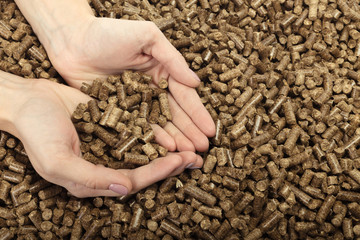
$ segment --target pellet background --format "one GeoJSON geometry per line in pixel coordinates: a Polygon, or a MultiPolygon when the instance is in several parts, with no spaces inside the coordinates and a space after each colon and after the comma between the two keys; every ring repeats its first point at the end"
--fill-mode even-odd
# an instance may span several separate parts
{"type": "MultiPolygon", "coordinates": [[[[242,0],[152,0],[108,1],[90,0],[96,16],[154,21],[176,48],[183,54],[189,65],[203,81],[197,92],[216,123],[216,135],[211,141],[209,152],[204,154],[205,163],[202,169],[192,170],[149,187],[134,195],[121,198],[102,197],[81,199],[68,196],[65,190],[41,179],[34,171],[20,142],[2,131],[0,137],[1,182],[0,187],[0,239],[100,239],[104,238],[123,239],[347,239],[360,238],[360,162],[358,146],[360,142],[360,115],[360,74],[360,8],[359,1],[331,0],[256,0],[252,1],[242,0]]],[[[25,77],[45,78],[58,82],[63,82],[50,63],[45,52],[13,1],[1,1],[0,40],[0,69],[25,77]]]]}

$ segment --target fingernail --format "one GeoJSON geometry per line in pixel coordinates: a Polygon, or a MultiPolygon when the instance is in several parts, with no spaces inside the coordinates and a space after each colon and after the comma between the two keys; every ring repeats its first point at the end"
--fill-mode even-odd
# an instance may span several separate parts
{"type": "Polygon", "coordinates": [[[117,193],[121,195],[127,195],[128,193],[128,189],[122,185],[118,184],[110,184],[109,189],[110,190],[117,193]]]}
{"type": "Polygon", "coordinates": [[[190,70],[192,75],[193,75],[196,80],[200,82],[201,80],[200,79],[194,71],[190,70]]]}
{"type": "Polygon", "coordinates": [[[195,163],[191,163],[189,164],[184,168],[190,169],[194,164],[195,163]]]}
{"type": "Polygon", "coordinates": [[[195,163],[191,163],[186,166],[187,169],[197,169],[201,167],[195,166],[194,165],[195,163]]]}

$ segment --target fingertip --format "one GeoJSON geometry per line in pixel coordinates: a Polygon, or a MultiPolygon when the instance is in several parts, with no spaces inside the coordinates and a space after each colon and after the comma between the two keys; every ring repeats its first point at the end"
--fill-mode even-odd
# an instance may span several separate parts
{"type": "Polygon", "coordinates": [[[182,76],[180,76],[174,77],[174,80],[189,87],[194,88],[198,87],[199,86],[201,81],[199,77],[197,76],[195,72],[188,68],[187,70],[183,72],[182,76]]]}
{"type": "Polygon", "coordinates": [[[186,159],[178,153],[168,153],[168,155],[166,157],[158,159],[152,162],[156,162],[154,170],[159,168],[163,168],[163,171],[164,169],[166,173],[166,177],[170,175],[171,177],[175,172],[175,175],[177,175],[179,171],[179,169],[183,169],[184,167],[184,161],[186,161],[186,159]],[[163,161],[166,161],[166,167],[167,169],[165,170],[163,165],[163,161]]]}
{"type": "MultiPolygon", "coordinates": [[[[193,114],[192,118],[194,122],[198,128],[202,133],[204,138],[202,139],[200,139],[196,142],[208,142],[208,137],[212,137],[215,136],[216,130],[215,124],[212,118],[205,108],[204,108],[195,114],[193,114]]],[[[199,145],[201,144],[197,144],[197,146],[199,145]]],[[[207,149],[206,147],[205,151],[207,149]]]]}
{"type": "Polygon", "coordinates": [[[206,128],[207,128],[205,131],[206,136],[211,137],[215,136],[216,130],[215,124],[212,120],[211,118],[211,121],[207,124],[206,128]]]}
{"type": "Polygon", "coordinates": [[[200,155],[196,155],[196,162],[192,165],[193,166],[189,168],[192,169],[197,169],[201,168],[203,164],[203,160],[201,156],[200,155]]]}
{"type": "Polygon", "coordinates": [[[175,140],[171,138],[170,140],[170,138],[166,140],[161,138],[162,139],[160,139],[156,137],[155,141],[159,144],[165,148],[169,151],[172,152],[176,151],[176,144],[175,140]]]}
{"type": "Polygon", "coordinates": [[[110,190],[116,193],[121,195],[122,196],[126,195],[130,192],[127,187],[124,186],[120,184],[110,184],[109,186],[109,190],[110,190]]]}
{"type": "Polygon", "coordinates": [[[173,150],[174,152],[177,148],[178,151],[191,151],[195,152],[195,147],[191,140],[184,135],[184,133],[179,130],[172,122],[168,122],[164,128],[164,130],[169,134],[167,135],[171,136],[175,143],[175,149],[173,150]]]}
{"type": "Polygon", "coordinates": [[[173,139],[169,139],[166,141],[162,140],[164,139],[160,140],[157,140],[156,138],[156,142],[158,143],[169,151],[172,152],[176,151],[177,145],[176,147],[176,143],[173,139]]]}
{"type": "Polygon", "coordinates": [[[190,163],[192,163],[196,164],[197,158],[197,154],[195,152],[189,151],[182,151],[184,152],[180,152],[181,157],[182,156],[186,163],[186,165],[190,163]]]}
{"type": "Polygon", "coordinates": [[[197,163],[200,164],[201,167],[203,164],[203,158],[199,155],[197,155],[197,163]]]}
{"type": "Polygon", "coordinates": [[[156,142],[170,151],[175,151],[176,149],[176,143],[174,139],[162,128],[158,125],[156,124],[152,124],[151,126],[154,132],[155,136],[155,140],[156,142]]]}
{"type": "Polygon", "coordinates": [[[196,140],[195,146],[197,151],[202,152],[206,152],[204,151],[208,150],[209,146],[209,142],[208,138],[204,135],[202,137],[201,135],[197,141],[196,140]]]}
{"type": "Polygon", "coordinates": [[[167,146],[163,146],[168,149],[168,151],[174,152],[175,150],[176,152],[176,144],[174,140],[170,141],[168,144],[167,142],[167,146]]]}
{"type": "Polygon", "coordinates": [[[197,119],[201,119],[201,121],[196,123],[198,126],[204,134],[208,137],[212,137],[214,136],[216,132],[216,128],[215,123],[213,119],[207,109],[204,107],[201,112],[200,110],[197,116],[197,119]]]}
{"type": "Polygon", "coordinates": [[[188,151],[182,151],[184,152],[172,153],[168,154],[171,155],[172,158],[175,157],[175,156],[180,158],[181,160],[180,164],[173,170],[171,176],[174,176],[179,174],[184,171],[185,168],[191,169],[194,168],[199,168],[199,164],[197,162],[197,156],[194,152],[188,151]]]}
{"type": "Polygon", "coordinates": [[[200,86],[199,85],[201,81],[201,80],[195,72],[190,69],[189,68],[190,72],[190,73],[194,79],[195,79],[194,84],[196,84],[196,86],[200,86]]]}

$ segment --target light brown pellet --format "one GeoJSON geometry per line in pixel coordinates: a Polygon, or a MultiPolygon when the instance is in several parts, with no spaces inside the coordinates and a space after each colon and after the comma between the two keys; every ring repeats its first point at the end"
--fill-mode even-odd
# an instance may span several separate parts
{"type": "Polygon", "coordinates": [[[36,200],[35,198],[30,201],[17,207],[15,211],[16,211],[16,215],[20,217],[21,216],[25,215],[25,214],[30,212],[36,209],[37,207],[37,198],[36,200]]]}
{"type": "Polygon", "coordinates": [[[320,208],[318,212],[316,217],[316,221],[321,224],[322,223],[326,220],[325,219],[330,212],[333,205],[335,203],[336,197],[335,197],[332,195],[328,195],[323,202],[323,203],[320,208]]]}
{"type": "Polygon", "coordinates": [[[181,229],[174,224],[169,221],[165,219],[165,220],[162,221],[160,225],[160,229],[165,232],[176,238],[181,239],[183,238],[183,233],[181,229]]]}
{"type": "Polygon", "coordinates": [[[189,185],[185,185],[184,188],[185,193],[206,204],[210,206],[214,206],[216,202],[216,198],[210,194],[197,187],[193,185],[187,184],[189,185]]]}
{"type": "Polygon", "coordinates": [[[132,218],[129,227],[130,231],[138,231],[140,227],[141,222],[143,217],[144,211],[141,207],[136,207],[135,212],[134,210],[132,218]]]}
{"type": "Polygon", "coordinates": [[[145,165],[149,163],[149,158],[145,155],[135,154],[126,152],[124,155],[124,161],[125,163],[129,163],[137,165],[145,165]]]}
{"type": "Polygon", "coordinates": [[[166,118],[167,120],[171,121],[172,119],[172,117],[170,109],[169,102],[168,98],[167,93],[160,93],[159,95],[159,99],[161,112],[166,118]]]}
{"type": "Polygon", "coordinates": [[[171,203],[167,206],[167,208],[169,213],[169,217],[173,219],[177,219],[178,218],[180,214],[180,209],[179,211],[178,205],[176,201],[175,201],[171,203]]]}
{"type": "Polygon", "coordinates": [[[16,184],[22,182],[24,176],[21,174],[13,172],[14,171],[3,170],[1,175],[2,179],[6,180],[6,181],[15,183],[16,184]]]}
{"type": "Polygon", "coordinates": [[[146,144],[142,146],[142,149],[147,156],[148,156],[150,160],[153,160],[157,158],[158,157],[158,153],[154,146],[150,143],[146,143],[146,144]]]}
{"type": "Polygon", "coordinates": [[[50,187],[43,189],[45,190],[40,190],[38,194],[38,195],[41,200],[45,200],[55,196],[61,193],[59,192],[62,192],[63,188],[59,186],[52,186],[50,187]]]}

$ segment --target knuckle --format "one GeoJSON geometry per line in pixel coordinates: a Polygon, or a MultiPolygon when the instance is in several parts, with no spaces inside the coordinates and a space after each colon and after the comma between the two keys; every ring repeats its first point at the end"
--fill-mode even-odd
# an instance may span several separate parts
{"type": "Polygon", "coordinates": [[[159,36],[159,32],[160,34],[161,32],[155,23],[150,21],[147,21],[146,24],[147,25],[146,28],[148,29],[147,33],[144,37],[146,38],[147,42],[156,42],[159,36]]]}
{"type": "Polygon", "coordinates": [[[58,170],[59,172],[59,165],[55,162],[57,161],[47,161],[46,164],[42,164],[38,170],[37,168],[37,172],[47,180],[52,178],[52,177],[56,176],[57,172],[58,170]]]}
{"type": "Polygon", "coordinates": [[[92,189],[100,189],[100,185],[97,179],[92,177],[89,177],[89,178],[85,180],[84,185],[86,187],[92,189]]]}
{"type": "Polygon", "coordinates": [[[132,184],[131,183],[127,185],[128,192],[130,193],[134,193],[135,189],[134,189],[132,184]]]}
{"type": "Polygon", "coordinates": [[[82,189],[81,185],[73,182],[72,181],[69,185],[65,186],[65,187],[69,193],[69,194],[78,198],[84,198],[89,196],[85,193],[87,192],[82,191],[82,189]]]}

